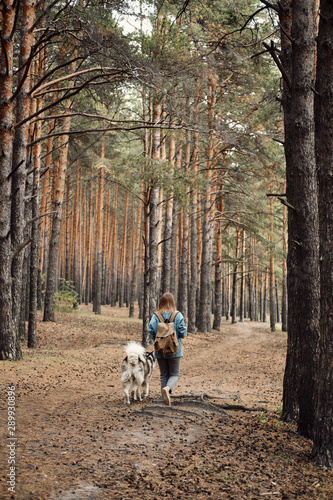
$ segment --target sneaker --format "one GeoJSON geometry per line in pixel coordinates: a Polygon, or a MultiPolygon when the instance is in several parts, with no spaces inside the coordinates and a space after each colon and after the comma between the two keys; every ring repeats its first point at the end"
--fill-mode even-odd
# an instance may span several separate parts
{"type": "Polygon", "coordinates": [[[169,391],[165,386],[162,390],[163,401],[165,405],[170,406],[171,406],[170,396],[169,391]]]}

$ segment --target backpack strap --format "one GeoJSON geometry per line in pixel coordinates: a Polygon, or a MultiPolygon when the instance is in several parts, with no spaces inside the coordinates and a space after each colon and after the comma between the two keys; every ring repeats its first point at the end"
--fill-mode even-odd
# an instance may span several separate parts
{"type": "Polygon", "coordinates": [[[159,311],[155,311],[154,315],[155,314],[156,315],[160,322],[165,323],[165,320],[161,313],[159,311]]]}
{"type": "Polygon", "coordinates": [[[172,323],[174,320],[179,311],[175,310],[173,312],[168,320],[165,320],[161,313],[159,311],[155,311],[154,315],[155,314],[156,315],[160,322],[167,323],[172,323]]]}
{"type": "Polygon", "coordinates": [[[175,310],[171,315],[169,319],[169,323],[170,323],[174,322],[175,318],[179,311],[175,310]]]}

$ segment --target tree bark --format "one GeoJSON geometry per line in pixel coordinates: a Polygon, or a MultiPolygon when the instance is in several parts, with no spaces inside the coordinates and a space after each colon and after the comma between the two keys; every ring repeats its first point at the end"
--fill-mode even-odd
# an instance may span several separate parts
{"type": "MultiPolygon", "coordinates": [[[[32,209],[32,221],[30,263],[30,282],[29,305],[28,330],[28,348],[33,348],[34,350],[37,346],[37,317],[38,295],[38,281],[39,265],[40,243],[41,245],[40,236],[39,203],[40,166],[41,164],[41,154],[42,146],[40,141],[33,148],[33,163],[34,169],[33,178],[32,201],[31,199],[32,209]]],[[[38,71],[35,72],[41,76],[43,64],[42,60],[43,51],[41,51],[39,59],[38,71]]],[[[42,133],[42,124],[40,120],[36,127],[36,138],[40,138],[42,133]]],[[[37,101],[37,108],[43,106],[43,99],[37,101]]]]}
{"type": "Polygon", "coordinates": [[[305,0],[301,2],[294,2],[283,0],[280,4],[280,13],[282,45],[281,59],[289,81],[284,78],[283,93],[286,169],[287,186],[286,190],[287,200],[290,205],[288,220],[288,341],[286,367],[284,379],[283,408],[282,418],[286,421],[296,421],[301,434],[308,437],[312,436],[314,416],[314,388],[316,377],[316,353],[318,340],[319,318],[319,252],[317,184],[314,143],[314,94],[313,90],[314,62],[313,0],[305,0]]]}
{"type": "Polygon", "coordinates": [[[241,272],[240,293],[240,317],[239,321],[244,323],[245,313],[245,231],[243,228],[242,235],[242,255],[241,272]]]}
{"type": "MultiPolygon", "coordinates": [[[[22,295],[22,272],[24,253],[21,248],[24,243],[25,215],[25,197],[27,161],[27,143],[29,127],[27,122],[21,126],[16,128],[13,146],[12,173],[12,196],[11,219],[11,238],[13,256],[12,263],[12,304],[14,327],[17,332],[19,329],[21,313],[22,295]]],[[[16,98],[16,123],[28,118],[30,110],[30,99],[29,95],[30,85],[30,64],[29,60],[33,43],[33,28],[35,16],[36,3],[32,0],[24,0],[23,4],[22,21],[20,40],[19,71],[18,76],[18,85],[22,84],[16,98]]]]}
{"type": "MultiPolygon", "coordinates": [[[[281,314],[282,318],[281,317],[282,325],[282,331],[285,332],[287,331],[287,263],[284,258],[282,265],[282,310],[281,314]]],[[[283,209],[283,252],[286,253],[287,247],[287,208],[284,204],[283,209]]]]}
{"type": "MultiPolygon", "coordinates": [[[[49,137],[46,142],[46,149],[45,168],[43,178],[43,183],[41,205],[40,212],[42,217],[41,238],[42,239],[41,246],[40,262],[39,266],[40,274],[40,282],[43,274],[46,276],[48,259],[50,228],[50,217],[44,215],[50,211],[51,211],[52,205],[51,186],[52,182],[51,175],[53,141],[53,137],[49,137]]],[[[49,123],[48,130],[49,134],[53,129],[55,124],[55,120],[51,120],[49,123]]],[[[42,298],[42,293],[45,289],[46,284],[44,280],[44,290],[42,290],[42,283],[40,283],[40,295],[42,298]]],[[[57,99],[57,93],[54,93],[53,98],[53,104],[57,99]]],[[[41,310],[42,303],[41,299],[39,307],[41,310]]]]}
{"type": "MultiPolygon", "coordinates": [[[[273,228],[274,230],[273,223],[273,198],[271,195],[270,200],[270,234],[269,238],[270,244],[270,323],[271,331],[275,333],[276,327],[276,310],[275,289],[275,283],[274,260],[273,236],[273,228]]],[[[271,184],[270,188],[270,192],[273,192],[271,184]]]]}
{"type": "MultiPolygon", "coordinates": [[[[171,291],[171,252],[172,220],[173,204],[173,200],[171,192],[167,198],[165,206],[165,216],[163,253],[162,276],[161,294],[171,291]]],[[[169,141],[169,154],[168,159],[172,170],[174,169],[175,155],[175,145],[174,134],[171,130],[169,141]]]]}
{"type": "MultiPolygon", "coordinates": [[[[151,317],[157,307],[158,293],[158,250],[159,218],[159,187],[153,184],[150,191],[149,210],[149,316],[151,317]]],[[[156,162],[160,157],[161,134],[159,128],[156,128],[153,135],[152,154],[152,160],[156,162]]],[[[156,124],[160,122],[162,109],[160,103],[154,102],[154,114],[153,119],[156,124]]]]}
{"type": "Polygon", "coordinates": [[[231,320],[234,325],[237,321],[237,285],[238,267],[238,263],[239,241],[239,229],[240,228],[236,227],[235,242],[234,256],[235,262],[233,274],[232,290],[231,311],[231,320]]]}
{"type": "MultiPolygon", "coordinates": [[[[191,192],[191,215],[190,244],[190,282],[188,298],[188,331],[192,333],[196,333],[196,319],[198,279],[198,263],[197,259],[198,249],[198,207],[197,207],[198,191],[193,184],[191,192]]],[[[199,122],[199,102],[200,92],[198,89],[195,96],[194,111],[194,120],[196,125],[196,129],[193,133],[193,143],[194,141],[192,167],[194,175],[198,174],[200,162],[200,144],[198,128],[199,122]]]]}
{"type": "Polygon", "coordinates": [[[213,329],[220,331],[222,315],[222,308],[223,310],[222,301],[222,233],[221,220],[224,209],[224,204],[223,193],[224,183],[223,174],[217,176],[220,181],[218,184],[217,188],[219,191],[217,203],[217,207],[216,234],[216,251],[215,274],[215,297],[214,310],[213,329]]]}
{"type": "MultiPolygon", "coordinates": [[[[102,281],[102,274],[103,252],[102,242],[103,238],[103,219],[104,197],[104,184],[105,166],[101,165],[99,168],[99,178],[97,198],[96,230],[95,251],[94,294],[94,310],[95,314],[101,314],[102,281]]],[[[101,160],[103,161],[105,155],[101,155],[101,160]]],[[[126,224],[126,216],[124,219],[126,224]]]]}
{"type": "MultiPolygon", "coordinates": [[[[59,159],[54,179],[54,198],[52,226],[50,245],[48,266],[45,299],[44,312],[43,321],[54,321],[54,296],[57,286],[58,262],[58,255],[60,236],[62,213],[62,206],[64,195],[65,184],[67,164],[68,147],[69,135],[62,135],[61,140],[59,159]]],[[[70,128],[70,118],[64,119],[63,130],[69,132],[70,128]]],[[[65,110],[69,111],[72,102],[68,100],[66,102],[65,110]]]]}
{"type": "Polygon", "coordinates": [[[19,349],[19,340],[14,328],[12,316],[11,264],[11,236],[10,232],[11,210],[11,174],[12,148],[14,132],[13,125],[13,104],[11,100],[13,81],[13,48],[14,44],[13,33],[13,28],[15,20],[15,2],[5,1],[3,5],[1,29],[2,47],[0,54],[0,174],[0,277],[0,359],[16,360],[19,349]]]}
{"type": "Polygon", "coordinates": [[[204,333],[211,332],[211,299],[212,265],[212,251],[213,247],[212,242],[213,233],[212,226],[212,204],[211,189],[212,171],[214,151],[214,124],[216,100],[216,91],[217,83],[216,75],[210,74],[208,78],[207,109],[209,134],[208,132],[207,156],[206,175],[207,183],[205,197],[204,216],[202,232],[201,278],[200,283],[200,309],[198,317],[198,330],[204,333]]]}
{"type": "Polygon", "coordinates": [[[315,104],[316,148],[317,169],[319,180],[319,218],[320,240],[320,279],[321,303],[318,374],[315,381],[316,393],[316,408],[313,438],[314,439],[313,452],[314,459],[317,464],[333,469],[333,372],[332,368],[333,352],[333,272],[333,255],[332,251],[333,237],[333,167],[333,95],[332,91],[333,71],[333,15],[331,2],[327,0],[322,0],[320,4],[320,14],[317,60],[317,74],[315,104]]]}

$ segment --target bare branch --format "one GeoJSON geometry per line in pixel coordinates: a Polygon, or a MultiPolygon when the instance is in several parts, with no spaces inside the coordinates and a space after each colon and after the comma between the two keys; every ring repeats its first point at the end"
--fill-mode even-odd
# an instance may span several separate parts
{"type": "Polygon", "coordinates": [[[98,79],[96,78],[100,78],[101,75],[95,75],[95,76],[78,87],[72,92],[63,96],[56,101],[40,109],[33,114],[17,123],[14,127],[15,128],[22,126],[24,123],[28,122],[37,116],[52,108],[57,105],[61,102],[67,99],[70,99],[80,92],[82,89],[89,85],[92,81],[98,79]]]}
{"type": "Polygon", "coordinates": [[[31,123],[34,123],[38,121],[43,121],[55,119],[71,117],[76,116],[80,116],[93,119],[101,120],[113,123],[138,123],[148,125],[156,125],[155,123],[151,122],[146,122],[143,120],[117,120],[111,119],[106,116],[102,115],[92,114],[80,112],[74,112],[72,113],[56,115],[52,115],[47,117],[42,117],[31,120],[31,123]]]}
{"type": "Polygon", "coordinates": [[[282,75],[286,82],[289,88],[291,87],[291,83],[290,79],[283,66],[279,58],[276,53],[276,49],[272,40],[270,45],[263,43],[263,45],[271,55],[274,61],[280,70],[282,75]]]}
{"type": "Polygon", "coordinates": [[[122,127],[122,126],[106,128],[94,129],[87,129],[72,131],[59,132],[43,136],[29,143],[28,146],[32,146],[42,141],[51,137],[57,137],[67,135],[67,136],[74,135],[80,135],[82,134],[102,132],[104,133],[116,131],[132,131],[149,128],[150,129],[159,128],[168,129],[182,129],[182,126],[166,126],[164,127],[160,125],[156,126],[157,125],[148,125],[144,124],[139,126],[133,127],[122,127]]]}
{"type": "Polygon", "coordinates": [[[43,81],[44,81],[57,71],[65,67],[70,65],[74,62],[79,61],[83,59],[82,55],[81,57],[76,57],[52,69],[52,70],[45,74],[43,76],[36,84],[36,85],[32,87],[30,91],[30,96],[38,87],[38,90],[40,90],[40,86],[43,81]]]}
{"type": "Polygon", "coordinates": [[[277,4],[272,4],[272,3],[265,0],[261,0],[261,4],[262,2],[266,7],[271,9],[277,12],[278,14],[279,12],[279,5],[277,4]]]}
{"type": "MultiPolygon", "coordinates": [[[[31,98],[38,97],[39,96],[34,94],[38,91],[40,91],[51,86],[57,85],[59,83],[65,80],[68,80],[74,78],[81,75],[96,71],[107,71],[109,75],[117,75],[126,73],[124,70],[120,71],[113,68],[107,67],[96,67],[94,68],[90,68],[73,73],[59,78],[50,82],[48,82],[43,85],[39,87],[31,93],[31,98]],[[112,71],[115,73],[110,73],[110,71],[112,71]]],[[[103,75],[104,77],[104,72],[103,75]]]]}

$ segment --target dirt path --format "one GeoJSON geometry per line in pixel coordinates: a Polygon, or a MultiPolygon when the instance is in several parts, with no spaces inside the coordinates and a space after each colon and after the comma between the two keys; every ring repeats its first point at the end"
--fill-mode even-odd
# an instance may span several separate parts
{"type": "Polygon", "coordinates": [[[140,340],[141,324],[138,319],[129,320],[127,310],[104,307],[101,316],[92,315],[89,308],[82,307],[76,314],[57,314],[57,323],[39,324],[39,345],[36,352],[23,351],[26,361],[1,364],[2,391],[1,406],[1,461],[0,498],[67,500],[72,499],[156,499],[160,497],[186,499],[257,499],[261,498],[296,499],[333,499],[333,474],[313,466],[310,461],[311,443],[297,435],[292,427],[280,423],[276,412],[281,404],[286,334],[279,332],[272,334],[263,323],[223,324],[222,331],[204,335],[190,335],[185,339],[181,373],[171,410],[160,403],[158,367],[154,370],[149,399],[125,408],[120,380],[120,365],[124,355],[123,347],[128,340],[140,340]],[[15,442],[15,493],[8,492],[9,454],[7,427],[7,388],[15,384],[16,415],[15,442]]]}

